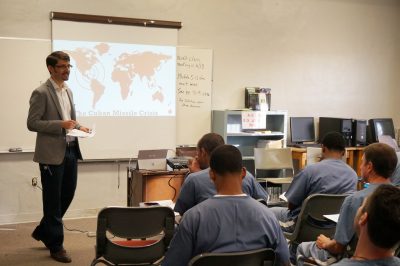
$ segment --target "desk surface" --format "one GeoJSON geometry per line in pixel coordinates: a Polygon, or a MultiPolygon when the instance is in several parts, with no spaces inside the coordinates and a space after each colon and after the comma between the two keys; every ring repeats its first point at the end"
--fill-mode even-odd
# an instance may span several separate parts
{"type": "MultiPolygon", "coordinates": [[[[364,150],[365,147],[361,147],[361,146],[359,147],[346,147],[346,151],[360,151],[364,150]]],[[[307,149],[306,148],[302,148],[290,147],[293,153],[294,152],[306,152],[307,149]]]]}
{"type": "Polygon", "coordinates": [[[152,170],[139,170],[132,168],[127,167],[128,171],[134,172],[135,171],[139,172],[144,176],[164,175],[183,175],[189,172],[189,169],[183,169],[170,171],[164,170],[158,170],[160,171],[152,170]]]}
{"type": "MultiPolygon", "coordinates": [[[[347,164],[348,164],[358,173],[356,174],[360,176],[360,170],[361,160],[363,153],[363,151],[365,147],[346,147],[347,159],[347,164]]],[[[292,156],[294,160],[298,160],[299,162],[299,168],[300,170],[304,168],[306,164],[306,155],[307,149],[305,148],[297,148],[291,147],[292,152],[292,156]]]]}

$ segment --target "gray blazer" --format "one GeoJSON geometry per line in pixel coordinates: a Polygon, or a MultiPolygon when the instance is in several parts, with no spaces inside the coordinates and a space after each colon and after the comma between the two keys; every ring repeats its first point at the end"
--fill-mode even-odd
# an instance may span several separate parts
{"type": "MultiPolygon", "coordinates": [[[[65,155],[66,145],[66,130],[61,127],[62,117],[61,107],[55,90],[50,80],[48,80],[33,91],[30,100],[30,106],[27,121],[27,126],[30,131],[37,132],[35,151],[33,161],[44,164],[58,165],[62,163],[65,155]]],[[[76,121],[76,116],[73,101],[72,93],[68,88],[67,93],[69,97],[71,105],[71,119],[76,121]]],[[[77,149],[78,153],[78,158],[83,159],[78,145],[77,149]]]]}

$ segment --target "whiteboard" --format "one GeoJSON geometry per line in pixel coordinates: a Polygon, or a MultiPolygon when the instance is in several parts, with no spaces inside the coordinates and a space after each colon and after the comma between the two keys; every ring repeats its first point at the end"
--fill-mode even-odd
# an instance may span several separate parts
{"type": "Polygon", "coordinates": [[[210,132],[211,126],[211,112],[212,78],[212,49],[205,49],[185,47],[178,47],[177,52],[177,99],[176,103],[177,117],[177,145],[195,145],[200,138],[205,134],[210,132]]]}
{"type": "MultiPolygon", "coordinates": [[[[3,62],[0,66],[0,76],[2,83],[0,102],[0,120],[2,132],[0,139],[0,152],[6,151],[12,147],[19,147],[26,151],[33,151],[35,144],[36,133],[28,131],[26,122],[29,106],[29,101],[32,91],[48,79],[49,75],[46,68],[45,59],[51,50],[51,41],[43,39],[0,38],[0,56],[3,62]]],[[[180,47],[178,51],[180,63],[191,63],[194,59],[199,65],[204,63],[204,67],[177,67],[177,82],[188,76],[198,79],[198,82],[189,82],[177,87],[177,91],[184,91],[185,96],[177,94],[177,102],[176,144],[181,145],[195,144],[202,135],[210,131],[211,113],[212,50],[180,47]]],[[[85,143],[81,140],[83,154],[86,159],[90,158],[90,140],[85,143]]],[[[124,154],[123,158],[130,158],[133,154],[124,154]]],[[[143,132],[143,138],[146,138],[146,132],[143,132]]],[[[141,142],[136,140],[132,145],[141,142]]],[[[108,141],[113,141],[113,137],[108,141]]]]}
{"type": "Polygon", "coordinates": [[[19,147],[25,150],[33,150],[35,142],[36,133],[27,130],[26,122],[29,106],[29,100],[33,89],[37,87],[48,79],[49,75],[46,66],[45,60],[51,49],[51,44],[50,40],[36,39],[0,38],[0,57],[2,61],[0,65],[0,79],[2,84],[0,102],[0,120],[2,133],[0,139],[0,151],[6,151],[12,147],[19,147]]]}

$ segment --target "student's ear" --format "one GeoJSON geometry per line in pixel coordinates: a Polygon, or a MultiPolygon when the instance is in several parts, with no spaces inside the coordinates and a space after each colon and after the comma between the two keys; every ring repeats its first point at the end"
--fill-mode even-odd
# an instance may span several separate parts
{"type": "Polygon", "coordinates": [[[247,174],[246,169],[245,167],[242,167],[241,174],[241,179],[243,180],[246,175],[247,174]]]}
{"type": "Polygon", "coordinates": [[[322,152],[323,153],[327,152],[326,151],[326,147],[322,144],[321,146],[322,152]]]}
{"type": "Polygon", "coordinates": [[[366,169],[368,174],[372,172],[374,172],[374,168],[372,162],[370,161],[369,160],[366,164],[366,169]]]}
{"type": "Polygon", "coordinates": [[[361,214],[358,222],[360,226],[363,225],[361,226],[365,226],[368,220],[368,214],[369,213],[365,212],[361,214]]]}
{"type": "Polygon", "coordinates": [[[215,173],[210,167],[209,171],[209,175],[211,180],[215,183],[216,177],[215,173]]]}

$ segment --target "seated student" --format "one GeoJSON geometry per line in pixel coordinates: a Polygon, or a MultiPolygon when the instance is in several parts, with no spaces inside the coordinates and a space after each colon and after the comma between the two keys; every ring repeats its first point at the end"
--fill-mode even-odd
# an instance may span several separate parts
{"type": "Polygon", "coordinates": [[[267,207],[242,192],[242,179],[246,176],[246,171],[242,164],[242,157],[240,152],[236,147],[229,145],[222,145],[215,149],[211,156],[209,174],[216,187],[217,194],[193,207],[185,213],[172,240],[162,266],[186,266],[191,258],[199,254],[207,252],[235,252],[253,250],[263,248],[274,248],[279,265],[289,265],[289,254],[286,240],[276,218],[267,207]]]}
{"type": "Polygon", "coordinates": [[[371,265],[390,266],[400,265],[400,259],[393,256],[395,248],[399,246],[400,242],[400,189],[391,185],[381,185],[368,197],[358,209],[354,222],[354,226],[359,239],[354,255],[350,259],[346,258],[334,265],[341,266],[367,266],[371,265]]]}
{"type": "Polygon", "coordinates": [[[310,195],[319,193],[330,194],[343,194],[355,191],[358,178],[356,173],[352,168],[342,161],[342,157],[345,152],[345,141],[342,135],[336,132],[329,132],[324,137],[322,141],[322,160],[318,163],[306,166],[303,170],[294,177],[285,195],[288,201],[288,208],[280,207],[271,208],[279,221],[283,230],[291,233],[294,229],[296,219],[300,212],[303,201],[310,195]]]}
{"type": "Polygon", "coordinates": [[[381,143],[375,143],[368,146],[364,149],[364,153],[360,167],[361,175],[364,182],[369,184],[367,188],[356,192],[345,199],[341,208],[340,213],[339,220],[336,227],[336,231],[333,240],[323,235],[319,236],[316,242],[304,242],[299,245],[297,249],[297,265],[303,265],[303,261],[309,259],[316,261],[320,263],[326,262],[331,263],[337,260],[343,253],[348,245],[355,235],[353,223],[357,210],[361,205],[364,199],[374,191],[380,184],[390,184],[389,178],[392,174],[397,162],[397,157],[393,149],[388,145],[381,143]]]}
{"type": "Polygon", "coordinates": [[[395,153],[397,154],[398,162],[394,172],[393,173],[390,179],[391,179],[392,184],[396,186],[400,186],[400,152],[395,153]]]}
{"type": "MultiPolygon", "coordinates": [[[[182,215],[189,209],[201,202],[211,197],[216,194],[216,189],[214,184],[211,180],[209,174],[209,161],[211,152],[216,148],[224,144],[223,138],[219,135],[215,133],[207,133],[199,141],[197,145],[197,155],[196,162],[202,170],[189,174],[185,179],[182,185],[174,210],[182,215]]],[[[243,181],[242,186],[244,193],[256,199],[262,199],[267,200],[268,196],[267,192],[265,190],[248,171],[243,181]]]]}

